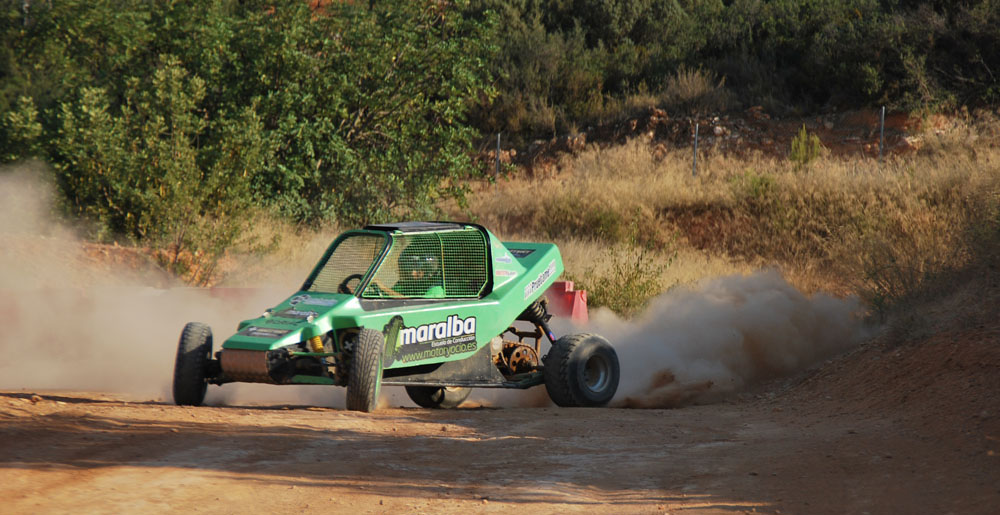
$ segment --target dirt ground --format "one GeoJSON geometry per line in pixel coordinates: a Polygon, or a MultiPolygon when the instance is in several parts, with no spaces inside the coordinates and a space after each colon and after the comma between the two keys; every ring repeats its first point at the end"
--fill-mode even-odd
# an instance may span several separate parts
{"type": "Polygon", "coordinates": [[[474,403],[455,410],[428,410],[391,405],[372,414],[303,405],[246,405],[237,398],[224,398],[213,407],[175,407],[153,393],[114,394],[59,390],[0,390],[0,496],[3,514],[183,512],[241,513],[304,512],[359,513],[575,512],[602,513],[996,513],[1000,502],[1000,358],[1000,286],[974,283],[950,296],[910,310],[913,320],[900,320],[879,337],[803,373],[756,386],[722,403],[667,409],[590,409],[490,407],[474,403]]]}
{"type": "Polygon", "coordinates": [[[497,512],[724,513],[995,513],[1000,500],[1000,326],[980,324],[966,331],[938,333],[903,344],[874,342],[799,377],[767,385],[726,403],[666,410],[471,407],[447,411],[395,407],[367,414],[304,406],[233,406],[186,408],[155,401],[135,402],[101,393],[0,391],[0,491],[5,513],[99,512],[252,512],[435,513],[497,512]]]}

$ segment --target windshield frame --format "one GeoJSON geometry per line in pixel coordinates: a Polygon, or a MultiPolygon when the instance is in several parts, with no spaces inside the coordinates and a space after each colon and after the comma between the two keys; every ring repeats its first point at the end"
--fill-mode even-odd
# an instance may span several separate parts
{"type": "MultiPolygon", "coordinates": [[[[392,245],[391,236],[385,232],[361,229],[345,231],[332,242],[314,267],[299,290],[308,291],[312,287],[314,282],[338,247],[346,240],[359,235],[368,236],[379,236],[382,240],[382,247],[363,275],[361,281],[351,295],[357,297],[365,290],[370,279],[379,268],[392,245]]],[[[323,292],[336,294],[340,292],[323,292]]]]}

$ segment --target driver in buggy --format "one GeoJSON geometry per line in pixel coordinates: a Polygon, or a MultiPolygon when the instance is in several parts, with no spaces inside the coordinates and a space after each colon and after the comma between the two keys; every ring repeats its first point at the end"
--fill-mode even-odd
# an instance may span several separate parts
{"type": "Polygon", "coordinates": [[[445,298],[445,293],[443,285],[440,261],[435,245],[425,245],[415,239],[401,253],[397,263],[399,279],[392,287],[388,287],[377,277],[373,279],[373,283],[387,296],[395,298],[445,298]]]}

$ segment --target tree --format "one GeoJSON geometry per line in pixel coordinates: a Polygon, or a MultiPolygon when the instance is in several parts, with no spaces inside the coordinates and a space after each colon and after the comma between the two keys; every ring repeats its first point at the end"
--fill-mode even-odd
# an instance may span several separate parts
{"type": "Polygon", "coordinates": [[[466,18],[455,4],[433,1],[378,3],[370,7],[338,2],[312,11],[307,2],[148,2],[123,4],[109,0],[66,0],[30,6],[30,23],[24,23],[21,7],[8,4],[0,21],[0,39],[8,44],[0,54],[0,108],[0,156],[7,161],[36,155],[53,165],[68,211],[97,221],[98,238],[123,238],[172,249],[172,265],[180,265],[186,252],[215,256],[238,239],[249,210],[267,209],[301,222],[336,220],[349,224],[428,214],[440,199],[462,196],[459,179],[473,174],[472,145],[477,134],[465,117],[471,100],[490,96],[488,63],[491,46],[484,36],[492,17],[466,18]]]}
{"type": "Polygon", "coordinates": [[[118,110],[111,109],[106,90],[85,87],[75,101],[62,103],[58,134],[51,143],[57,179],[74,212],[96,221],[106,237],[118,235],[168,249],[167,266],[178,273],[189,272],[194,281],[207,281],[220,254],[237,241],[249,220],[245,213],[251,205],[249,174],[269,150],[260,135],[260,124],[251,106],[223,126],[204,118],[201,106],[205,98],[205,81],[188,73],[173,56],[164,56],[149,79],[130,78],[124,97],[124,105],[118,110]]]}

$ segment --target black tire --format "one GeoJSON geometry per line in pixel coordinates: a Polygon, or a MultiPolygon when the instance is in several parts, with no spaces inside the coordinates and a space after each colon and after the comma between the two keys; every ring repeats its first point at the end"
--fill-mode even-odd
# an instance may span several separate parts
{"type": "Polygon", "coordinates": [[[207,388],[206,375],[212,352],[212,333],[210,327],[202,323],[190,322],[184,328],[179,339],[173,379],[173,394],[174,402],[178,405],[200,406],[204,400],[207,388]]]}
{"type": "Polygon", "coordinates": [[[597,407],[606,405],[613,398],[618,386],[620,375],[619,363],[616,352],[606,339],[596,334],[577,334],[565,336],[556,341],[543,359],[544,369],[544,382],[550,398],[558,405],[564,407],[597,407]]]}
{"type": "Polygon", "coordinates": [[[384,337],[380,332],[370,329],[362,329],[355,340],[353,354],[351,361],[347,389],[347,409],[354,411],[371,412],[376,409],[381,384],[384,343],[384,337]]]}
{"type": "Polygon", "coordinates": [[[406,386],[405,390],[410,399],[419,406],[424,408],[445,409],[449,409],[456,408],[468,398],[471,393],[471,388],[455,387],[411,386],[406,386]]]}

